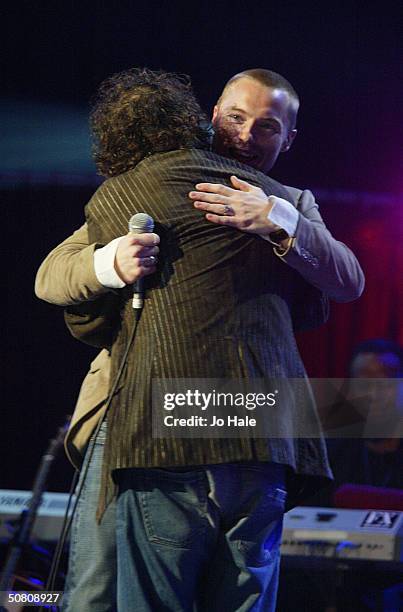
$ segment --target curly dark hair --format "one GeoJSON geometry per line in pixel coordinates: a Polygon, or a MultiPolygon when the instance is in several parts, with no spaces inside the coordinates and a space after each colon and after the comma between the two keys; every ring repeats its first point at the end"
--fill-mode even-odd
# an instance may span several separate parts
{"type": "Polygon", "coordinates": [[[90,115],[90,122],[93,138],[93,155],[99,174],[108,177],[112,177],[132,169],[146,156],[154,153],[185,148],[209,148],[211,136],[207,128],[208,122],[193,93],[189,76],[140,68],[134,68],[114,75],[102,82],[96,95],[90,115]]]}

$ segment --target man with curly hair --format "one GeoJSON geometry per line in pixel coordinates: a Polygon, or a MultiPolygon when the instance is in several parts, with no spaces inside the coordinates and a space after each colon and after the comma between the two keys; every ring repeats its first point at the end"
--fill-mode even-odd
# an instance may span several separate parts
{"type": "MultiPolygon", "coordinates": [[[[231,161],[206,150],[208,134],[203,127],[204,118],[187,84],[170,74],[133,71],[115,77],[103,86],[91,119],[97,142],[95,156],[102,173],[109,177],[87,205],[88,243],[107,244],[92,251],[91,280],[80,280],[88,297],[98,299],[66,314],[76,336],[112,348],[112,379],[116,373],[133,319],[127,284],[133,281],[140,268],[155,264],[155,255],[121,257],[134,246],[123,236],[127,221],[134,210],[149,212],[158,222],[161,239],[160,265],[148,286],[148,295],[135,341],[135,350],[129,354],[124,381],[109,410],[101,511],[108,501],[108,473],[112,470],[118,486],[118,598],[120,610],[190,610],[197,600],[200,610],[274,610],[278,571],[278,554],[286,485],[290,496],[310,481],[330,476],[322,441],[229,439],[153,440],[149,412],[151,378],[200,377],[264,377],[280,371],[285,376],[305,376],[291,329],[323,322],[325,300],[320,290],[341,301],[353,300],[362,290],[362,273],[351,251],[330,236],[309,196],[296,198],[265,175],[281,151],[289,148],[295,133],[290,117],[296,117],[297,102],[279,74],[242,74],[224,91],[215,114],[217,129],[216,147],[221,142],[224,154],[240,161],[231,161]],[[199,180],[204,190],[193,208],[186,197],[199,180]],[[220,228],[222,214],[250,235],[220,228]],[[251,107],[251,89],[258,88],[260,108],[251,107]],[[245,195],[236,200],[228,177],[238,175],[232,181],[245,195]],[[208,224],[197,208],[205,206],[214,213],[208,224]],[[240,109],[227,100],[236,88],[240,109]],[[264,108],[266,117],[253,117],[264,108]],[[217,189],[217,179],[228,191],[217,189]],[[250,139],[255,145],[239,146],[250,139]]],[[[154,248],[151,242],[140,248],[154,248]]]]}

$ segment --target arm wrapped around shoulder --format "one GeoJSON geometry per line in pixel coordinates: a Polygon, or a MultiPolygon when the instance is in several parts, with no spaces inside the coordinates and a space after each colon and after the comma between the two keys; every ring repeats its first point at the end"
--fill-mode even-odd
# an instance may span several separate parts
{"type": "Polygon", "coordinates": [[[364,289],[365,281],[364,274],[356,257],[347,246],[333,237],[326,227],[319,212],[317,204],[311,192],[306,190],[301,193],[298,201],[297,209],[300,214],[293,246],[283,258],[286,263],[298,271],[307,282],[325,293],[336,302],[348,302],[359,298],[364,289]]]}
{"type": "Polygon", "coordinates": [[[50,252],[43,262],[38,270],[35,281],[35,292],[38,298],[56,305],[65,306],[95,299],[109,290],[98,281],[94,268],[94,251],[97,245],[90,244],[86,223],[50,252]]]}

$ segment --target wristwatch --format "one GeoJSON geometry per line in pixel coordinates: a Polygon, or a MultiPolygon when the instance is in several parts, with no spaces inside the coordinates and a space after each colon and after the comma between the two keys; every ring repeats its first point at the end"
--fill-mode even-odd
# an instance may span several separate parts
{"type": "Polygon", "coordinates": [[[290,237],[288,233],[283,229],[280,229],[273,232],[269,233],[268,238],[271,243],[277,246],[281,246],[281,242],[285,239],[287,239],[290,237]]]}

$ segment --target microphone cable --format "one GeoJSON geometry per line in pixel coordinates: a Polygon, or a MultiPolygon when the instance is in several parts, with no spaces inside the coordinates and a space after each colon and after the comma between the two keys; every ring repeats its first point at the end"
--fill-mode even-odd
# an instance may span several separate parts
{"type": "MultiPolygon", "coordinates": [[[[63,522],[62,528],[53,557],[49,574],[44,591],[53,591],[60,564],[62,552],[78,505],[78,502],[82,493],[95,447],[97,436],[106,417],[118,384],[122,375],[130,349],[136,334],[141,315],[142,309],[134,309],[135,315],[135,321],[117,374],[107,400],[104,415],[99,421],[87,449],[86,456],[86,465],[81,475],[81,480],[70,516],[68,515],[79,474],[77,470],[73,478],[69,493],[69,498],[63,522]]],[[[45,610],[41,606],[40,611],[45,610]]]]}
{"type": "MultiPolygon", "coordinates": [[[[134,285],[133,306],[135,316],[135,320],[117,375],[113,384],[107,400],[104,415],[99,421],[90,441],[86,453],[86,465],[82,473],[80,482],[71,514],[68,517],[68,512],[70,507],[74,489],[78,476],[78,470],[73,478],[72,484],[70,488],[68,505],[65,514],[61,533],[54,554],[45,590],[50,591],[54,590],[54,587],[63,549],[71,526],[86,479],[91,461],[95,448],[96,440],[101,427],[105,419],[125,366],[129,351],[134,340],[144,304],[144,297],[143,280],[139,279],[134,285]]],[[[145,213],[137,213],[130,218],[128,228],[130,232],[141,233],[148,233],[153,231],[154,227],[154,221],[152,217],[145,213]]]]}

